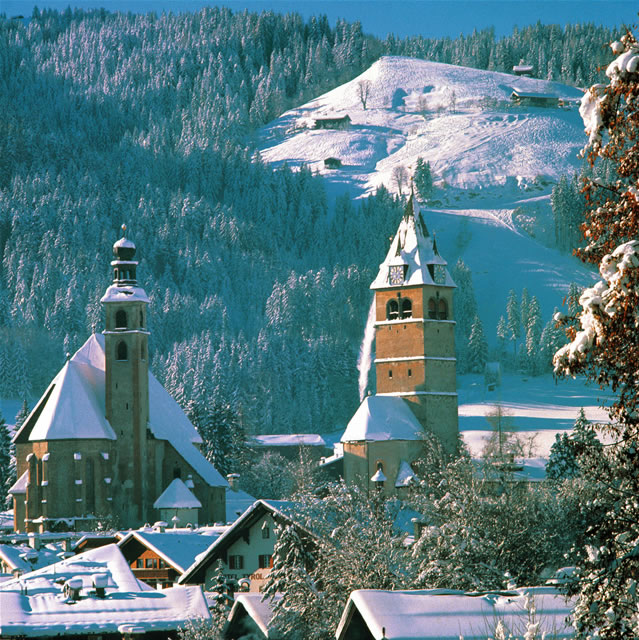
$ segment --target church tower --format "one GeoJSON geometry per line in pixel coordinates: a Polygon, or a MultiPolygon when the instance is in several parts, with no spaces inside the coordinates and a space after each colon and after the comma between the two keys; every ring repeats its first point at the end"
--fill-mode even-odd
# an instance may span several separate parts
{"type": "Polygon", "coordinates": [[[398,229],[387,255],[371,287],[375,294],[376,394],[365,398],[342,435],[344,478],[347,484],[355,484],[368,491],[382,491],[386,495],[401,495],[415,480],[415,463],[422,454],[427,434],[434,434],[440,441],[445,452],[453,454],[457,449],[458,429],[453,303],[454,283],[447,269],[447,263],[439,254],[435,240],[430,234],[411,194],[398,229]]]}
{"type": "Polygon", "coordinates": [[[436,241],[430,234],[411,194],[402,219],[387,256],[371,286],[375,293],[375,323],[377,396],[398,396],[408,401],[411,409],[426,431],[437,435],[447,452],[454,452],[457,443],[458,427],[453,302],[454,283],[447,269],[447,263],[438,252],[436,241]]]}
{"type": "Polygon", "coordinates": [[[108,288],[101,300],[105,308],[105,328],[104,332],[105,356],[105,417],[113,429],[120,444],[114,478],[119,494],[116,499],[121,502],[120,511],[123,515],[124,524],[144,522],[147,518],[147,509],[156,496],[149,496],[147,436],[147,426],[149,419],[149,391],[147,305],[149,300],[144,290],[137,285],[136,275],[135,244],[125,237],[126,227],[122,225],[123,235],[113,246],[114,259],[111,263],[113,271],[113,282],[108,288]]]}

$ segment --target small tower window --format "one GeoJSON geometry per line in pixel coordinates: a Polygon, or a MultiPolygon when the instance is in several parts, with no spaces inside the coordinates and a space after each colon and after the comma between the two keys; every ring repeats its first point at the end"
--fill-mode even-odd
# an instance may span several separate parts
{"type": "Polygon", "coordinates": [[[445,300],[441,298],[438,301],[438,319],[441,320],[446,320],[447,318],[447,304],[445,300]]]}
{"type": "Polygon", "coordinates": [[[141,344],[140,349],[140,357],[143,362],[146,359],[145,346],[144,344],[141,344]]]}
{"type": "Polygon", "coordinates": [[[388,373],[388,377],[391,378],[393,377],[393,373],[392,370],[389,370],[388,373]]]}
{"type": "Polygon", "coordinates": [[[386,311],[387,315],[387,320],[397,320],[399,317],[399,305],[397,300],[393,299],[387,303],[386,311]]]}
{"type": "Polygon", "coordinates": [[[122,341],[117,344],[117,361],[126,361],[128,358],[128,351],[126,343],[122,341]]]}
{"type": "Polygon", "coordinates": [[[412,371],[409,367],[408,372],[408,377],[412,377],[412,371]]]}
{"type": "Polygon", "coordinates": [[[116,312],[115,317],[115,324],[116,328],[127,328],[127,315],[125,310],[120,309],[116,312]]]}
{"type": "Polygon", "coordinates": [[[144,321],[144,314],[143,310],[140,310],[140,327],[144,328],[143,327],[145,326],[144,321]]]}
{"type": "Polygon", "coordinates": [[[403,298],[401,302],[401,315],[402,319],[407,318],[412,318],[412,304],[411,300],[407,298],[403,298]]]}
{"type": "Polygon", "coordinates": [[[428,304],[428,315],[429,319],[437,319],[437,303],[435,299],[434,298],[430,298],[428,304]]]}
{"type": "Polygon", "coordinates": [[[173,471],[173,477],[174,479],[179,478],[181,478],[181,470],[180,468],[176,466],[173,471]]]}

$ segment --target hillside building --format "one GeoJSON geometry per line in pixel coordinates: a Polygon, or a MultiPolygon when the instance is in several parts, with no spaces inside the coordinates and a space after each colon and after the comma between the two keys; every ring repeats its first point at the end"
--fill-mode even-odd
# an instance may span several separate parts
{"type": "Polygon", "coordinates": [[[113,247],[113,281],[102,298],[106,317],[105,332],[91,337],[64,365],[15,436],[18,480],[12,489],[15,531],[38,531],[85,527],[94,518],[110,518],[118,527],[129,528],[157,520],[160,513],[153,505],[175,478],[187,479],[198,506],[200,522],[224,521],[226,481],[198,450],[201,438],[179,406],[149,371],[147,315],[148,297],[136,280],[135,245],[123,236],[113,247]]]}
{"type": "Polygon", "coordinates": [[[445,452],[453,454],[458,446],[458,426],[454,333],[453,294],[455,285],[447,269],[447,264],[438,251],[435,239],[431,236],[411,194],[402,220],[386,257],[371,287],[375,294],[375,329],[377,394],[366,398],[349,423],[341,439],[344,452],[344,481],[369,490],[383,490],[386,495],[399,494],[410,485],[414,476],[413,464],[420,456],[430,434],[439,440],[445,452]]]}

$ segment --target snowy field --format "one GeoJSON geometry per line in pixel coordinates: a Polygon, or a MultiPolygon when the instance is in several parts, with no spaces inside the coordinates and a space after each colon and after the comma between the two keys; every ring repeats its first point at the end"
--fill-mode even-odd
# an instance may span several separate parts
{"type": "MultiPolygon", "coordinates": [[[[587,141],[576,104],[583,94],[579,89],[541,80],[399,57],[384,57],[357,78],[285,114],[261,130],[258,143],[263,159],[271,164],[306,165],[325,176],[330,199],[347,191],[354,199],[372,193],[381,183],[396,193],[399,189],[392,175],[399,165],[411,172],[419,156],[431,164],[436,186],[431,201],[422,206],[429,230],[436,235],[439,250],[451,266],[461,257],[472,271],[475,294],[487,339],[493,345],[498,318],[505,313],[508,292],[513,288],[520,294],[524,287],[539,300],[544,324],[562,303],[570,282],[589,286],[597,277],[578,260],[549,247],[553,232],[550,202],[551,189],[561,175],[575,173],[583,161],[577,156],[587,141]],[[563,98],[568,108],[516,107],[509,102],[513,89],[563,98]],[[353,121],[348,130],[312,130],[314,118],[347,116],[353,121]],[[365,110],[359,96],[360,81],[370,81],[370,96],[365,110]],[[325,170],[323,160],[329,157],[339,158],[344,166],[337,170],[325,170]],[[517,214],[523,211],[533,222],[527,226],[517,214]]],[[[558,432],[571,428],[581,406],[590,420],[605,421],[608,414],[599,408],[601,392],[572,379],[555,383],[550,374],[535,379],[504,375],[502,387],[493,393],[485,390],[480,376],[459,377],[460,429],[473,454],[479,454],[490,428],[484,414],[500,401],[516,429],[529,435],[537,431],[537,455],[546,455],[558,432]]]]}

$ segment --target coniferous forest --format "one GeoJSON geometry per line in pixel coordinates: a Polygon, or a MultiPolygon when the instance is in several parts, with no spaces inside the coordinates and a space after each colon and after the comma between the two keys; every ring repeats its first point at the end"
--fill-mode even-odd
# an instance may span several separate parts
{"type": "Polygon", "coordinates": [[[371,297],[368,288],[401,214],[403,204],[384,190],[356,204],[347,195],[329,202],[320,176],[266,166],[252,148],[251,132],[286,110],[357,76],[383,54],[407,55],[507,72],[522,58],[535,62],[539,76],[582,86],[593,83],[615,33],[592,25],[565,27],[534,25],[497,41],[491,29],[456,39],[377,39],[363,34],[359,23],[330,25],[324,16],[305,21],[298,15],[255,14],[212,8],[178,15],[128,15],[96,11],[35,12],[27,22],[0,18],[0,397],[37,397],[64,361],[92,332],[102,330],[101,296],[108,285],[110,252],[124,222],[138,247],[139,279],[151,299],[150,320],[153,371],[177,400],[202,422],[214,419],[206,411],[219,411],[250,433],[328,431],[345,424],[358,404],[356,358],[371,297]]]}

